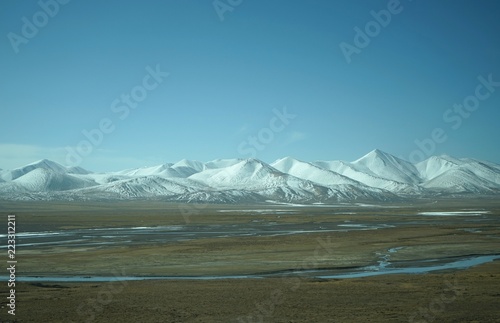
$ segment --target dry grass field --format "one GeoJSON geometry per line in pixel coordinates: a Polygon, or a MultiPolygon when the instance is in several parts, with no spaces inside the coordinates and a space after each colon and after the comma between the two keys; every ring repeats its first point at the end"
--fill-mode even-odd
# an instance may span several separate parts
{"type": "Polygon", "coordinates": [[[17,277],[50,276],[118,277],[123,276],[178,276],[195,278],[210,276],[245,275],[251,278],[207,280],[193,279],[169,279],[99,282],[28,281],[16,283],[16,317],[8,315],[6,305],[7,281],[1,289],[0,322],[323,322],[500,322],[500,262],[494,261],[464,270],[445,270],[422,274],[384,275],[372,277],[341,279],[315,279],[319,272],[342,273],[379,263],[384,256],[390,256],[391,266],[419,266],[430,260],[446,261],[471,256],[500,254],[500,202],[485,199],[470,201],[421,201],[410,204],[314,206],[268,205],[184,205],[160,202],[44,203],[38,202],[22,203],[4,202],[0,204],[0,213],[6,225],[6,214],[16,214],[17,277]],[[424,212],[476,212],[480,213],[433,216],[420,214],[424,212]],[[38,232],[54,234],[41,238],[32,236],[38,232]]]}

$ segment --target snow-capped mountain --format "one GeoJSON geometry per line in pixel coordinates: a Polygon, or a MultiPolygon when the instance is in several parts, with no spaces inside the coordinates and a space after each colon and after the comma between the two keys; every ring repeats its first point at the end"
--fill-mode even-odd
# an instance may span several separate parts
{"type": "Polygon", "coordinates": [[[420,181],[416,179],[414,173],[418,173],[414,166],[411,164],[386,153],[384,153],[378,150],[374,150],[363,157],[351,163],[343,161],[318,161],[313,164],[345,176],[364,184],[364,185],[402,194],[418,194],[422,189],[415,183],[420,181]]]}
{"type": "Polygon", "coordinates": [[[486,193],[493,192],[500,187],[500,173],[498,167],[489,163],[479,161],[472,159],[457,159],[447,156],[442,156],[438,157],[432,157],[427,160],[417,164],[417,168],[426,180],[422,186],[428,189],[432,189],[436,191],[447,192],[459,192],[464,191],[474,193],[486,193]]]}
{"type": "Polygon", "coordinates": [[[58,172],[54,170],[41,168],[37,168],[15,179],[10,183],[17,185],[25,190],[34,192],[45,191],[63,191],[92,186],[96,184],[92,179],[73,176],[66,173],[58,172]]]}
{"type": "Polygon", "coordinates": [[[419,173],[420,177],[424,180],[429,180],[436,177],[449,170],[460,166],[462,163],[460,160],[444,155],[442,156],[433,156],[415,165],[419,173]]]}
{"type": "Polygon", "coordinates": [[[70,168],[65,167],[55,162],[45,159],[38,161],[19,168],[17,168],[12,170],[2,171],[1,177],[6,181],[14,180],[36,169],[43,169],[51,171],[58,173],[68,173],[70,170],[70,168]]]}
{"type": "Polygon", "coordinates": [[[70,190],[97,185],[91,177],[82,177],[79,175],[87,175],[91,173],[79,167],[66,167],[49,160],[44,159],[13,170],[5,170],[0,172],[0,176],[3,181],[0,186],[0,198],[3,192],[8,192],[21,194],[24,192],[53,192],[70,190]]]}
{"type": "Polygon", "coordinates": [[[420,182],[420,178],[419,173],[415,166],[415,165],[384,152],[376,149],[352,163],[353,166],[360,171],[381,178],[401,183],[416,184],[420,182]]]}
{"type": "Polygon", "coordinates": [[[285,157],[287,158],[280,159],[271,164],[271,166],[280,171],[295,176],[299,178],[306,179],[324,186],[336,185],[341,184],[362,185],[361,183],[348,177],[342,175],[336,172],[325,169],[310,163],[300,161],[290,157],[285,157]]]}
{"type": "Polygon", "coordinates": [[[308,162],[286,157],[269,164],[257,159],[219,159],[204,163],[185,159],[178,162],[106,173],[94,173],[79,167],[66,167],[50,160],[42,160],[11,170],[0,170],[0,199],[22,200],[29,199],[156,199],[187,202],[232,203],[273,201],[311,203],[322,202],[380,200],[391,200],[439,195],[443,196],[450,195],[455,196],[500,195],[500,165],[468,158],[455,158],[448,156],[434,156],[416,165],[379,150],[374,150],[355,161],[322,161],[308,162]]]}

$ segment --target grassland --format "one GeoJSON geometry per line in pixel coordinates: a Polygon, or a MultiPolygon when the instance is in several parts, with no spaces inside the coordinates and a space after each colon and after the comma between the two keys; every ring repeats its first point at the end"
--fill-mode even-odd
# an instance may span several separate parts
{"type": "MultiPolygon", "coordinates": [[[[107,202],[90,204],[61,202],[0,203],[0,216],[16,213],[17,232],[57,231],[86,229],[176,226],[202,233],[205,226],[231,226],[243,229],[251,225],[299,231],[304,227],[320,228],[309,232],[281,235],[217,236],[196,236],[188,240],[160,242],[145,235],[134,237],[130,243],[119,245],[87,245],[76,247],[63,244],[18,247],[18,276],[53,276],[70,275],[103,276],[119,275],[132,276],[183,276],[277,274],[274,278],[203,281],[197,280],[167,280],[94,283],[17,283],[18,307],[16,319],[21,322],[232,322],[351,322],[371,321],[376,322],[424,321],[457,322],[498,322],[500,303],[500,264],[494,262],[462,271],[444,272],[421,275],[387,275],[362,279],[322,280],[304,276],[284,276],[280,273],[318,269],[338,271],[374,264],[391,248],[405,247],[391,255],[391,261],[410,263],[429,259],[500,253],[500,201],[476,200],[419,201],[411,204],[362,205],[338,205],[334,207],[313,207],[254,205],[223,206],[219,205],[186,205],[161,202],[107,202]],[[483,216],[421,216],[420,211],[484,210],[490,213],[483,216]],[[349,230],[361,224],[367,228],[385,226],[375,230],[349,230]]],[[[1,301],[0,320],[12,319],[6,315],[5,301],[1,301]]],[[[17,243],[22,244],[23,237],[19,237],[17,243]]]]}

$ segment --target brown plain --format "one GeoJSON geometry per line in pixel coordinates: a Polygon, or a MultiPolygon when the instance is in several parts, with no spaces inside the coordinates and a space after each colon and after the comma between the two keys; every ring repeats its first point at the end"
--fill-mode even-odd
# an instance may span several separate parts
{"type": "MultiPolygon", "coordinates": [[[[293,235],[203,238],[164,244],[153,243],[144,238],[128,245],[86,247],[79,250],[59,245],[33,249],[18,248],[18,277],[25,275],[72,275],[105,276],[118,272],[128,276],[249,275],[259,273],[279,273],[291,270],[312,269],[342,270],[376,263],[379,252],[401,246],[405,247],[392,255],[390,260],[411,262],[416,260],[473,255],[500,254],[500,203],[492,199],[462,201],[421,201],[410,204],[395,204],[390,207],[343,206],[332,208],[307,207],[290,208],[300,212],[277,216],[274,212],[248,214],[238,210],[254,208],[274,208],[269,206],[232,206],[210,205],[196,208],[187,221],[182,215],[181,205],[159,202],[54,203],[44,202],[19,203],[5,202],[0,204],[0,214],[5,220],[8,213],[16,213],[17,232],[41,231],[86,228],[181,225],[194,226],[225,224],[244,225],[252,221],[271,222],[299,226],[312,221],[320,226],[351,222],[369,224],[399,224],[395,227],[374,230],[307,233],[293,235]],[[454,211],[463,209],[489,210],[488,221],[466,221],[472,217],[425,217],[425,224],[418,223],[422,211],[454,211]],[[319,241],[327,242],[329,247],[318,252],[319,241]]],[[[1,289],[0,322],[160,322],[455,322],[500,322],[500,262],[495,261],[465,270],[411,275],[386,275],[366,278],[321,280],[302,276],[255,279],[189,280],[155,280],[91,283],[16,283],[16,320],[6,313],[7,286],[1,289]]]]}

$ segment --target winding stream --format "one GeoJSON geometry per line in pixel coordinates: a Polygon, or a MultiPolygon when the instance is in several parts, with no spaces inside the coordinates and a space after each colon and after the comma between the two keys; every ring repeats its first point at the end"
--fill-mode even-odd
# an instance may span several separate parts
{"type": "MultiPolygon", "coordinates": [[[[304,276],[309,278],[330,279],[341,279],[358,278],[391,274],[423,274],[435,271],[450,270],[459,270],[468,268],[500,259],[500,254],[488,255],[470,256],[452,260],[436,259],[425,260],[414,262],[410,266],[402,267],[393,267],[390,261],[388,260],[389,256],[385,255],[381,261],[376,265],[357,268],[347,271],[343,270],[342,273],[331,269],[321,270],[312,270],[305,272],[295,272],[284,274],[264,274],[205,276],[127,276],[123,275],[107,276],[17,276],[16,280],[22,282],[104,282],[123,281],[146,280],[209,280],[232,279],[257,279],[269,277],[286,276],[304,276]]],[[[0,280],[8,281],[8,276],[0,276],[0,280]]],[[[396,252],[395,248],[389,250],[390,253],[396,252]]]]}

